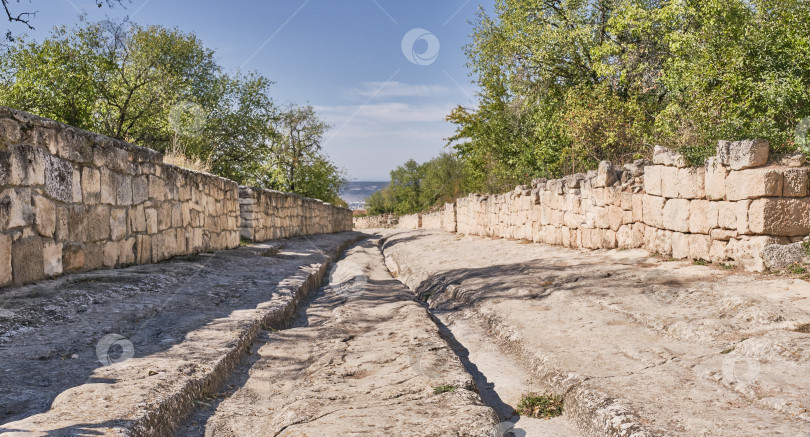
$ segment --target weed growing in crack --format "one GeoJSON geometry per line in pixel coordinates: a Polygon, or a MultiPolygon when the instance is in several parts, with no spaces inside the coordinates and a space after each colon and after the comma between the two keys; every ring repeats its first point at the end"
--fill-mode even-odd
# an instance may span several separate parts
{"type": "Polygon", "coordinates": [[[443,384],[445,385],[440,385],[436,387],[434,387],[434,394],[440,394],[454,391],[458,388],[456,386],[447,384],[443,384]]]}
{"type": "Polygon", "coordinates": [[[563,398],[557,395],[547,394],[540,395],[536,393],[530,392],[522,396],[521,400],[517,407],[517,411],[520,415],[525,416],[548,419],[559,416],[563,414],[563,398]]]}
{"type": "Polygon", "coordinates": [[[707,265],[707,261],[703,259],[699,258],[692,261],[694,265],[703,266],[707,265]]]}
{"type": "Polygon", "coordinates": [[[737,267],[733,264],[720,264],[720,268],[721,267],[726,270],[731,270],[737,267]]]}
{"type": "Polygon", "coordinates": [[[802,274],[807,273],[807,269],[802,265],[797,263],[798,264],[794,264],[788,268],[788,271],[793,274],[802,274]]]}

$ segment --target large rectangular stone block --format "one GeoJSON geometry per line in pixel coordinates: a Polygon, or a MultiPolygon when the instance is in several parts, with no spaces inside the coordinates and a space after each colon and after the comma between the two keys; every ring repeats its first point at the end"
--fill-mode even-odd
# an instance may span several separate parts
{"type": "Polygon", "coordinates": [[[718,162],[717,157],[712,157],[707,160],[705,171],[705,180],[704,185],[706,196],[709,200],[721,200],[725,199],[726,193],[726,185],[725,181],[728,174],[728,170],[718,162]]]}
{"type": "Polygon", "coordinates": [[[808,195],[808,174],[810,168],[806,167],[799,168],[787,168],[783,170],[783,197],[803,197],[808,195]]]}
{"type": "Polygon", "coordinates": [[[661,179],[662,181],[661,170],[665,167],[659,165],[645,166],[644,177],[644,189],[647,194],[658,196],[662,196],[661,187],[661,179]]]}
{"type": "Polygon", "coordinates": [[[63,246],[61,243],[45,242],[43,250],[43,268],[45,276],[52,277],[62,274],[63,270],[62,256],[63,254],[63,246]]]}
{"type": "Polygon", "coordinates": [[[101,201],[101,174],[99,170],[89,167],[84,167],[82,171],[82,179],[81,183],[82,187],[83,201],[86,204],[95,204],[101,201]]]}
{"type": "Polygon", "coordinates": [[[678,194],[678,197],[688,199],[700,199],[706,197],[705,188],[705,167],[691,168],[687,167],[678,170],[676,181],[676,186],[678,194]]]}
{"type": "Polygon", "coordinates": [[[740,170],[762,166],[767,164],[769,155],[769,142],[764,139],[754,139],[756,140],[730,141],[719,141],[717,148],[717,157],[721,164],[727,166],[732,170],[740,170]]]}
{"type": "Polygon", "coordinates": [[[10,188],[0,193],[0,229],[5,230],[20,227],[32,226],[34,223],[34,210],[32,207],[32,201],[31,197],[32,193],[30,188],[10,188]]]}
{"type": "Polygon", "coordinates": [[[751,200],[743,200],[736,203],[737,231],[739,235],[743,235],[748,234],[750,229],[749,224],[749,207],[751,204],[751,200]]]}
{"type": "Polygon", "coordinates": [[[665,200],[663,197],[645,195],[643,198],[643,219],[646,224],[658,228],[663,228],[663,211],[665,200]]]}
{"type": "Polygon", "coordinates": [[[35,217],[37,232],[41,235],[47,237],[53,237],[56,227],[56,210],[53,202],[47,198],[36,193],[33,197],[33,205],[35,213],[35,217]]]}
{"type": "Polygon", "coordinates": [[[669,230],[681,232],[689,232],[690,201],[686,199],[668,199],[663,209],[663,227],[669,230]]]}
{"type": "Polygon", "coordinates": [[[678,259],[683,259],[689,257],[689,236],[690,235],[678,232],[674,232],[672,235],[672,257],[678,259]]]}
{"type": "Polygon", "coordinates": [[[752,233],[779,236],[804,236],[810,234],[810,199],[804,198],[767,198],[752,201],[748,210],[748,227],[752,233]]]}
{"type": "Polygon", "coordinates": [[[699,259],[708,260],[710,259],[711,239],[708,235],[698,234],[689,234],[689,257],[692,259],[699,259]]]}
{"type": "Polygon", "coordinates": [[[690,203],[689,226],[689,232],[694,233],[708,234],[710,230],[718,226],[718,210],[716,202],[705,200],[692,200],[690,203]]]}
{"type": "Polygon", "coordinates": [[[775,167],[760,168],[738,171],[730,171],[726,179],[726,193],[727,199],[731,201],[764,197],[782,196],[783,178],[782,171],[775,167]]]}
{"type": "Polygon", "coordinates": [[[12,245],[12,261],[13,281],[16,285],[20,285],[33,282],[44,278],[44,262],[43,253],[44,245],[41,237],[37,237],[22,238],[16,241],[12,245]]]}
{"type": "Polygon", "coordinates": [[[662,196],[668,198],[679,198],[679,183],[678,179],[680,175],[680,170],[675,167],[663,167],[661,172],[662,182],[661,184],[662,188],[662,196]]]}

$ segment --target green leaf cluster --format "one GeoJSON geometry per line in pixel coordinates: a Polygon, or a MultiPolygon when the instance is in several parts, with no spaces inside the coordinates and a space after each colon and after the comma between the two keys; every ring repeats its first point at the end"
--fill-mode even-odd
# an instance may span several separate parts
{"type": "Polygon", "coordinates": [[[335,166],[321,150],[320,143],[329,126],[321,120],[310,106],[276,106],[270,94],[272,81],[255,72],[229,74],[216,62],[214,50],[207,49],[195,34],[161,26],[142,26],[127,21],[90,23],[83,18],[73,27],[63,26],[54,28],[48,37],[40,42],[22,36],[5,46],[0,55],[0,105],[16,108],[172,155],[178,154],[202,165],[203,169],[243,184],[295,192],[338,204],[340,188],[346,181],[345,171],[335,166]]]}
{"type": "Polygon", "coordinates": [[[536,177],[553,177],[594,168],[603,159],[621,162],[648,156],[654,144],[683,149],[697,161],[710,154],[719,139],[733,140],[762,137],[769,139],[776,154],[802,149],[810,152],[806,137],[810,114],[810,2],[804,0],[496,0],[493,13],[479,12],[470,44],[466,47],[471,73],[480,90],[476,108],[457,107],[447,118],[457,127],[449,142],[471,171],[469,190],[489,192],[507,189],[536,177]]]}

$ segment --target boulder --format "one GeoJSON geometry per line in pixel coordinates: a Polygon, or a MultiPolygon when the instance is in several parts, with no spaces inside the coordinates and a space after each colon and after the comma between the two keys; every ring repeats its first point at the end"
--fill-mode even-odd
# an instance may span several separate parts
{"type": "Polygon", "coordinates": [[[679,153],[665,147],[659,146],[655,146],[653,152],[653,164],[683,168],[687,166],[685,158],[679,153]]]}
{"type": "Polygon", "coordinates": [[[731,141],[719,141],[717,148],[717,157],[721,165],[727,166],[732,170],[740,170],[762,166],[767,164],[769,155],[769,144],[768,140],[762,139],[753,139],[755,140],[731,141]]]}
{"type": "Polygon", "coordinates": [[[800,167],[804,165],[806,161],[805,155],[801,153],[797,153],[782,157],[780,161],[781,164],[790,167],[800,167]]]}
{"type": "Polygon", "coordinates": [[[805,252],[802,241],[784,245],[780,244],[771,244],[764,247],[761,253],[761,257],[765,266],[770,269],[783,269],[791,265],[802,262],[804,258],[805,252]]]}
{"type": "Polygon", "coordinates": [[[611,162],[607,161],[602,161],[599,165],[596,176],[594,182],[594,187],[609,187],[613,185],[618,181],[616,171],[611,162]]]}

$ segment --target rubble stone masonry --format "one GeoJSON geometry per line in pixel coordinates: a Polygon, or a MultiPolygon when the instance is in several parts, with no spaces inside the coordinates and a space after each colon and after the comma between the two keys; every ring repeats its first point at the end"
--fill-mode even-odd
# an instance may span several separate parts
{"type": "Polygon", "coordinates": [[[351,229],[351,214],[349,210],[298,196],[240,188],[234,181],[165,164],[160,153],[8,108],[0,107],[0,286],[24,284],[70,272],[158,262],[174,256],[238,247],[241,233],[250,237],[281,238],[318,232],[337,232],[351,229]],[[243,217],[252,217],[260,211],[272,214],[257,221],[239,220],[243,217]],[[260,193],[251,202],[240,193],[260,193]]]}

